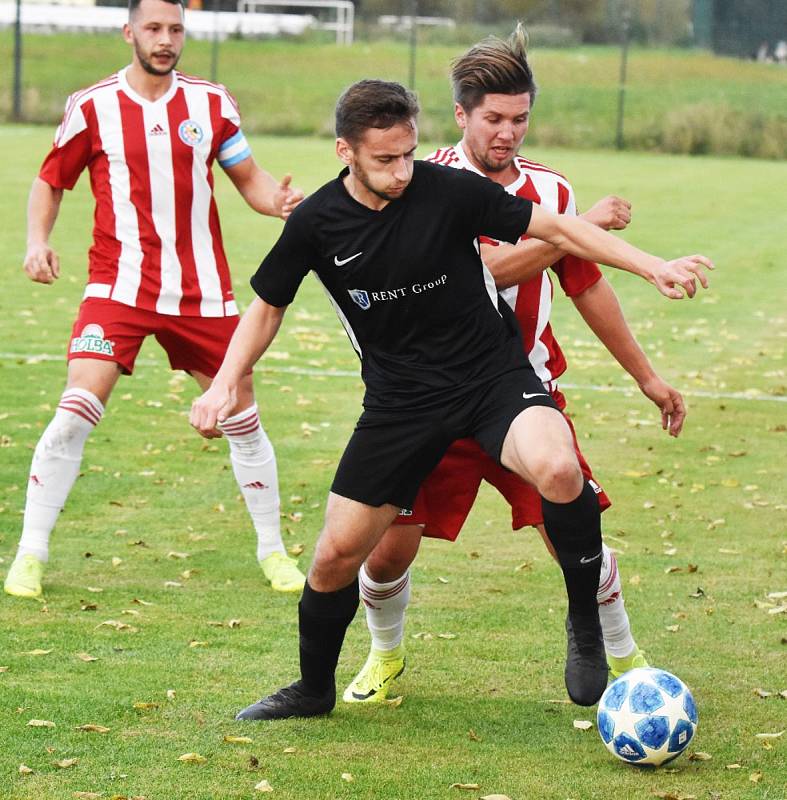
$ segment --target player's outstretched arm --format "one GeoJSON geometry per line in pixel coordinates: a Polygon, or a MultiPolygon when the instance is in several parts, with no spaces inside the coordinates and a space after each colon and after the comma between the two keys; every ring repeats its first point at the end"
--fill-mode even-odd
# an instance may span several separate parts
{"type": "MultiPolygon", "coordinates": [[[[498,246],[486,244],[481,244],[481,256],[494,278],[498,289],[504,289],[528,281],[537,276],[560,260],[567,253],[546,242],[530,238],[513,245],[503,243],[498,246]]],[[[607,196],[600,200],[580,217],[605,230],[615,229],[619,230],[624,229],[631,222],[631,204],[624,199],[614,196],[607,196]]]]}
{"type": "Polygon", "coordinates": [[[27,221],[27,247],[23,268],[30,279],[36,282],[51,284],[60,276],[59,256],[49,245],[49,237],[56,221],[64,190],[55,188],[37,176],[33,182],[28,200],[27,221]]]}
{"type": "Polygon", "coordinates": [[[258,165],[252,156],[224,170],[250,207],[262,214],[286,219],[304,196],[302,191],[291,186],[291,176],[286,174],[281,181],[277,182],[272,175],[258,165]]]}
{"type": "Polygon", "coordinates": [[[628,326],[616,294],[604,277],[572,299],[575,305],[587,324],[616,360],[637,383],[640,389],[660,410],[663,429],[677,437],[683,426],[686,414],[686,408],[681,394],[662,379],[656,372],[628,326]]]}
{"type": "Polygon", "coordinates": [[[713,263],[706,257],[698,254],[668,261],[643,251],[582,219],[548,213],[537,205],[533,205],[531,220],[527,230],[529,235],[547,242],[579,257],[605,264],[639,275],[655,285],[662,294],[672,299],[681,299],[685,295],[692,298],[696,293],[698,280],[702,287],[707,288],[708,282],[703,268],[714,269],[713,263]]]}
{"type": "Polygon", "coordinates": [[[281,324],[286,308],[273,306],[256,297],[244,314],[231,340],[221,366],[208,390],[193,402],[190,414],[190,423],[204,438],[215,438],[222,435],[217,425],[226,419],[236,404],[237,388],[239,381],[254,365],[272,342],[281,324]]]}

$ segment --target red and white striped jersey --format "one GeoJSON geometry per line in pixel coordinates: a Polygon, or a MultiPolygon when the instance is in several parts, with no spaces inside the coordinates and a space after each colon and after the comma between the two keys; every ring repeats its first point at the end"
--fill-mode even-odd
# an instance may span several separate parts
{"type": "MultiPolygon", "coordinates": [[[[531,280],[500,291],[500,295],[513,309],[519,321],[527,354],[536,373],[550,391],[554,388],[553,382],[566,370],[565,357],[551,329],[550,318],[554,288],[549,273],[545,271],[531,280]]],[[[577,214],[572,186],[562,175],[538,163],[516,156],[514,163],[519,172],[519,177],[505,188],[509,193],[529,199],[553,213],[577,214]]],[[[563,291],[570,297],[580,294],[601,278],[601,272],[595,263],[568,255],[551,267],[557,276],[563,291]]],[[[467,169],[482,174],[469,160],[460,143],[452,147],[442,148],[429,155],[426,160],[454,168],[467,169]]]]}
{"type": "Polygon", "coordinates": [[[70,97],[52,148],[38,176],[55,188],[71,189],[87,166],[95,199],[93,243],[89,253],[89,275],[84,297],[110,298],[126,305],[170,315],[217,317],[237,314],[213,190],[212,164],[216,158],[225,169],[252,155],[242,132],[238,107],[225,87],[175,72],[168,92],[153,103],[138,95],[127,82],[125,69],[70,97]]]}

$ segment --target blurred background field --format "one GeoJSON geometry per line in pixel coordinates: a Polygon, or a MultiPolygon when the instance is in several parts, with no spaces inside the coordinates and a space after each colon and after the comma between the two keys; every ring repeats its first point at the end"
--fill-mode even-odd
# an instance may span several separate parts
{"type": "MultiPolygon", "coordinates": [[[[717,154],[776,159],[787,158],[787,4],[779,0],[603,0],[487,0],[483,3],[449,3],[436,0],[369,0],[355,7],[352,45],[338,45],[335,34],[318,26],[336,23],[325,9],[259,6],[259,12],[287,12],[286,19],[304,19],[293,12],[307,12],[314,21],[297,35],[242,36],[211,33],[212,11],[189,10],[187,18],[200,21],[200,37],[189,42],[180,66],[184,71],[224,82],[239,99],[248,133],[331,137],[333,107],[338,93],[361,77],[381,77],[415,85],[422,105],[421,128],[424,137],[445,140],[454,137],[454,125],[447,76],[451,59],[485,34],[507,35],[518,18],[530,29],[532,63],[540,89],[530,139],[533,145],[579,148],[622,148],[688,154],[717,154]],[[624,103],[621,108],[621,60],[626,59],[624,103]]],[[[54,22],[49,27],[31,23],[20,30],[21,56],[14,95],[14,27],[0,30],[0,98],[0,119],[56,124],[68,94],[117,69],[128,60],[127,47],[116,33],[92,33],[89,22],[82,33],[62,33],[54,22]]],[[[235,13],[244,3],[203,1],[203,6],[240,22],[254,14],[235,13]]],[[[39,7],[39,0],[22,0],[21,9],[39,7]]],[[[89,5],[78,14],[90,20],[89,5]]],[[[122,6],[121,0],[100,0],[122,6]]],[[[54,21],[59,6],[51,6],[54,21]]]]}

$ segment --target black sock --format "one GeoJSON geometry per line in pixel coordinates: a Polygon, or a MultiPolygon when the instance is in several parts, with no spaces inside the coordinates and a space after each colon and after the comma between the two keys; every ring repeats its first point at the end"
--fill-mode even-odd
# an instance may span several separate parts
{"type": "Polygon", "coordinates": [[[317,695],[323,694],[335,685],[335,670],[347,628],[356,613],[359,603],[358,578],[345,588],[332,592],[317,592],[306,582],[299,606],[300,664],[303,687],[317,695]]]}
{"type": "Polygon", "coordinates": [[[593,489],[586,480],[583,489],[576,499],[568,503],[554,503],[542,497],[542,508],[546,532],[555,549],[563,573],[567,591],[570,614],[597,615],[597,602],[596,598],[602,562],[602,546],[599,502],[593,489]]]}

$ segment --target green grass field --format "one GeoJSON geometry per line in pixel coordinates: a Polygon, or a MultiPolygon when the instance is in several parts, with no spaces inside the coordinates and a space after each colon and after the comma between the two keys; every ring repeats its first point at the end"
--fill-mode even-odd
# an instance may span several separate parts
{"type": "MultiPolygon", "coordinates": [[[[634,48],[629,55],[625,132],[627,148],[673,152],[725,153],[787,159],[787,71],[779,66],[718,57],[702,51],[634,48]]],[[[236,93],[248,132],[281,135],[332,135],[334,103],[339,93],[354,81],[369,76],[407,82],[410,55],[405,43],[391,41],[359,42],[348,48],[317,42],[229,40],[221,44],[217,77],[236,93]]],[[[532,64],[540,89],[531,130],[532,143],[580,148],[599,148],[615,146],[620,52],[615,47],[542,48],[536,38],[532,43],[532,64]]],[[[58,35],[24,37],[23,108],[26,120],[58,122],[67,94],[86,85],[83,54],[89,58],[93,78],[112,73],[130,57],[121,36],[89,36],[58,35]]],[[[422,105],[421,126],[424,134],[441,139],[455,136],[447,75],[450,61],[464,50],[462,45],[424,45],[418,50],[416,84],[422,105]]],[[[0,120],[11,118],[12,32],[0,32],[0,62],[10,65],[0,76],[0,120]]],[[[208,77],[211,67],[211,43],[191,40],[180,63],[184,71],[208,77]]]]}
{"type": "MultiPolygon", "coordinates": [[[[328,719],[240,725],[231,718],[239,708],[294,678],[297,659],[296,599],[267,591],[253,556],[253,536],[221,443],[205,443],[186,424],[193,384],[171,373],[155,344],[145,345],[135,376],[123,379],[86,449],[83,470],[55,532],[44,603],[0,597],[0,798],[5,800],[143,796],[146,800],[252,798],[263,779],[281,800],[459,800],[497,794],[516,800],[684,799],[785,800],[787,737],[757,738],[787,729],[785,597],[787,549],[784,460],[787,430],[783,238],[787,167],[766,162],[533,149],[528,154],[569,174],[583,206],[612,190],[634,201],[634,221],[626,237],[667,257],[702,250],[718,263],[711,290],[693,301],[670,302],[630,275],[610,274],[636,333],[666,379],[686,393],[691,413],[680,440],[662,434],[655,411],[598,345],[565,298],[556,298],[555,327],[571,362],[564,384],[584,449],[615,505],[603,518],[609,543],[617,550],[634,631],[652,663],[672,670],[690,684],[698,704],[701,724],[690,751],[709,753],[711,760],[682,758],[658,772],[633,769],[609,757],[595,731],[576,730],[573,720],[594,718],[595,711],[563,703],[564,595],[560,574],[532,532],[511,533],[505,503],[485,490],[456,545],[427,541],[414,568],[414,601],[408,616],[408,669],[397,685],[405,699],[399,707],[358,708],[340,705],[328,719]],[[110,728],[105,734],[75,730],[86,723],[110,728]],[[185,753],[199,753],[205,763],[178,762],[185,753]],[[251,743],[226,743],[224,736],[249,736],[251,743]],[[29,727],[30,719],[49,720],[57,727],[29,727]],[[125,631],[101,624],[113,619],[133,627],[125,631]],[[68,769],[54,763],[78,758],[68,769]]],[[[25,194],[49,143],[49,130],[1,127],[0,142],[8,158],[0,207],[3,220],[0,373],[0,571],[5,571],[16,549],[31,451],[57,403],[65,373],[62,357],[83,282],[92,206],[85,180],[65,200],[53,240],[62,257],[63,277],[53,288],[31,284],[22,273],[25,194]]],[[[310,561],[330,478],[361,405],[356,359],[316,282],[308,280],[255,376],[263,418],[278,451],[286,542],[310,561]]],[[[247,279],[275,237],[280,223],[254,217],[222,176],[217,180],[225,237],[241,301],[251,299],[247,279]]],[[[252,142],[258,159],[278,175],[290,168],[309,191],[337,172],[330,143],[321,140],[263,138],[252,142]]],[[[350,629],[337,675],[342,689],[368,651],[361,616],[350,629]]]]}

